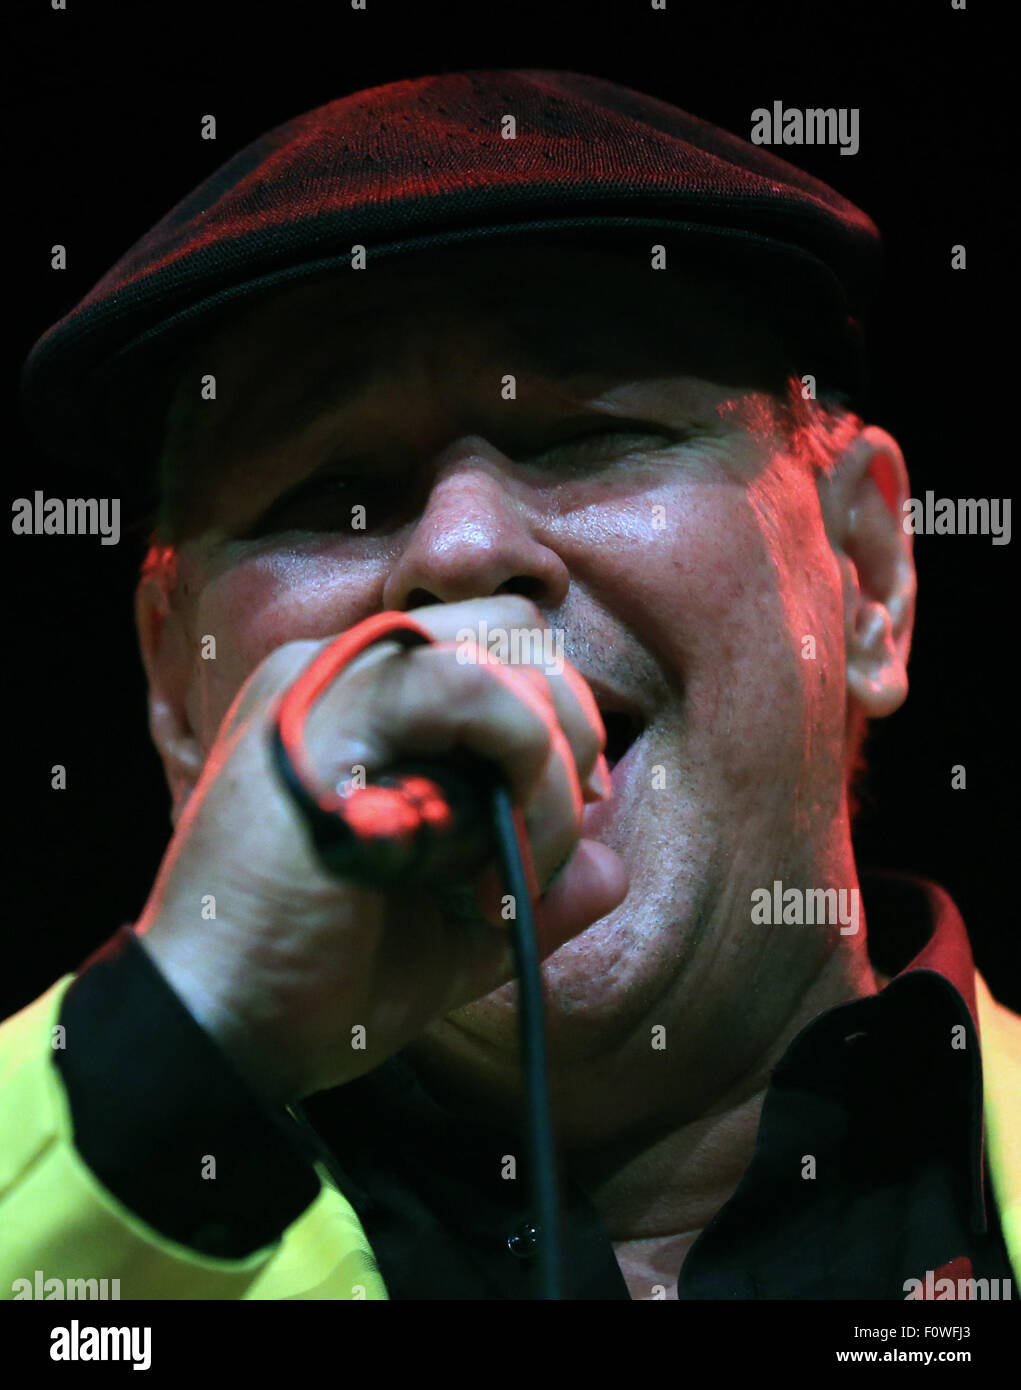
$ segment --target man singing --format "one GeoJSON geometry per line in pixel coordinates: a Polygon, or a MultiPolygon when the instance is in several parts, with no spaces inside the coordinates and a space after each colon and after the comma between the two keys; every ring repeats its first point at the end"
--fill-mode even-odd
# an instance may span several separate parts
{"type": "Polygon", "coordinates": [[[536,1253],[511,947],[497,863],[455,845],[425,885],[372,887],[326,871],[269,755],[275,711],[316,655],[378,613],[410,613],[434,643],[371,645],[330,683],[308,719],[308,757],[324,786],[412,757],[477,756],[497,765],[523,815],[538,888],[566,1297],[581,1299],[887,1299],[929,1297],[942,1279],[1013,1293],[1021,1267],[1011,1091],[1021,1020],[995,1002],[974,966],[962,917],[941,887],[902,875],[859,876],[851,844],[855,780],[868,725],[904,703],[916,592],[902,450],[866,413],[861,319],[877,278],[879,235],[865,213],[785,161],[660,101],[583,74],[482,70],[400,82],[347,96],[286,123],[238,154],[162,219],[33,350],[23,378],[27,415],[41,442],[61,456],[110,459],[153,481],[153,537],[135,599],[152,730],[172,799],[173,835],[141,917],[0,1029],[0,1290],[37,1268],[120,1279],[124,1299],[527,1299],[535,1296],[536,1253]],[[512,660],[465,636],[482,631],[538,637],[512,660]]]}

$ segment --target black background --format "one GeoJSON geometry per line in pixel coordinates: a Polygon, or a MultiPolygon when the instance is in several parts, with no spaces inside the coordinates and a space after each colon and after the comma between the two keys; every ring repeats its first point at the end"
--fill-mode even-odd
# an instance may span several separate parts
{"type": "MultiPolygon", "coordinates": [[[[861,151],[803,147],[775,151],[836,187],[870,214],[884,232],[888,275],[870,327],[874,419],[901,440],[916,495],[1009,497],[1017,458],[1012,331],[1006,313],[1016,143],[1010,29],[974,2],[958,12],[945,0],[922,3],[680,3],[655,12],[646,0],[528,4],[370,0],[364,13],[346,4],[105,3],[70,0],[64,13],[39,0],[13,5],[15,106],[8,118],[4,342],[10,500],[41,487],[48,497],[119,495],[95,473],[86,479],[38,454],[19,427],[17,373],[34,340],[77,302],[134,241],[211,171],[267,129],[351,90],[463,67],[547,67],[592,73],[653,94],[748,138],[751,111],[779,99],[787,106],[859,107],[861,151]],[[50,246],[68,246],[68,270],[50,270],[50,246]],[[218,140],[199,139],[200,117],[217,116],[218,140]],[[967,246],[968,270],[950,270],[950,247],[967,246]]],[[[169,835],[168,798],[147,731],[144,684],[133,636],[132,592],[143,536],[102,547],[96,537],[9,536],[7,670],[10,827],[0,1017],[29,1002],[141,910],[169,835]],[[50,768],[60,762],[68,768],[68,790],[50,790],[50,768]]],[[[979,968],[1002,1001],[1021,1011],[1018,953],[1019,915],[1011,866],[1016,655],[1014,548],[981,537],[916,537],[920,592],[909,701],[872,736],[870,795],[855,838],[860,865],[898,868],[936,879],[963,911],[979,968]],[[950,767],[967,767],[967,791],[950,790],[950,767]]]]}

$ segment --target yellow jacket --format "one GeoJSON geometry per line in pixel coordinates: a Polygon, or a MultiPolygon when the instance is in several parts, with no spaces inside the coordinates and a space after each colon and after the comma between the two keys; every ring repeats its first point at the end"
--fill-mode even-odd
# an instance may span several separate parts
{"type": "MultiPolygon", "coordinates": [[[[12,1299],[14,1283],[41,1269],[47,1278],[120,1278],[126,1299],[386,1299],[388,1295],[360,1220],[321,1165],[315,1165],[322,1186],[318,1197],[275,1243],[240,1260],[207,1257],[165,1238],[124,1207],[98,1181],[75,1149],[70,1111],[51,1042],[65,993],[75,978],[68,974],[37,1000],[0,1025],[0,1298],[12,1299]]],[[[983,1070],[986,1139],[992,1189],[1017,1287],[1021,1285],[1021,1018],[995,1001],[977,971],[976,983],[983,1070]]]]}

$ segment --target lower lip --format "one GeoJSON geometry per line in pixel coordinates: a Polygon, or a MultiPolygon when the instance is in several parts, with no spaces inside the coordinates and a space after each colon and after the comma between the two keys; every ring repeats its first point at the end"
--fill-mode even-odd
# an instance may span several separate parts
{"type": "Polygon", "coordinates": [[[581,831],[582,838],[598,839],[603,831],[612,824],[636,768],[644,735],[640,735],[631,745],[624,756],[611,770],[612,797],[608,800],[588,804],[584,809],[581,831]]]}

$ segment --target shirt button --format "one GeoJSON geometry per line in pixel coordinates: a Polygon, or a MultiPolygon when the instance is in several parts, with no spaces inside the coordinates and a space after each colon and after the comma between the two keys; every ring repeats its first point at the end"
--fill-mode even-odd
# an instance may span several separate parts
{"type": "Polygon", "coordinates": [[[521,1259],[528,1259],[534,1256],[538,1242],[538,1228],[529,1221],[524,1221],[508,1239],[507,1245],[512,1254],[521,1259]]]}

